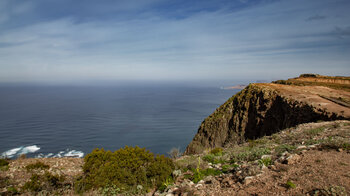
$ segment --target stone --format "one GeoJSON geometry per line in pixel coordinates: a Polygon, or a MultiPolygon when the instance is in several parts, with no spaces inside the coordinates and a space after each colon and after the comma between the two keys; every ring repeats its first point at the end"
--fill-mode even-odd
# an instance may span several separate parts
{"type": "Polygon", "coordinates": [[[247,185],[251,183],[253,181],[254,177],[252,176],[247,176],[249,177],[245,177],[244,182],[245,185],[247,185]]]}
{"type": "Polygon", "coordinates": [[[246,191],[242,190],[240,190],[237,194],[237,196],[244,196],[248,195],[246,191]]]}
{"type": "Polygon", "coordinates": [[[294,155],[290,155],[286,160],[287,160],[287,164],[294,164],[298,162],[301,158],[301,156],[296,154],[292,154],[294,155]]]}
{"type": "Polygon", "coordinates": [[[300,145],[302,146],[298,146],[297,149],[306,149],[308,147],[304,145],[300,145]]]}
{"type": "Polygon", "coordinates": [[[262,165],[261,169],[264,171],[269,170],[267,169],[269,168],[264,165],[262,165]]]}

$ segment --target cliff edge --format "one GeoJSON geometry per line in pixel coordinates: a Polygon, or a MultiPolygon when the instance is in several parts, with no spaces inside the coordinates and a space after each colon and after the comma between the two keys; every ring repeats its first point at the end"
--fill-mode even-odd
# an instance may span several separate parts
{"type": "Polygon", "coordinates": [[[293,81],[298,81],[298,83],[279,81],[272,83],[261,83],[251,84],[228,100],[213,113],[202,122],[198,130],[191,143],[186,148],[185,154],[193,154],[202,153],[204,150],[216,147],[229,147],[237,144],[242,143],[248,139],[255,139],[266,135],[270,135],[283,129],[295,126],[302,123],[343,119],[350,119],[350,107],[349,109],[350,98],[349,85],[339,80],[349,81],[350,77],[332,77],[332,80],[322,80],[327,76],[323,76],[308,74],[304,74],[298,78],[294,78],[293,81]],[[323,79],[315,80],[317,77],[323,79]]]}

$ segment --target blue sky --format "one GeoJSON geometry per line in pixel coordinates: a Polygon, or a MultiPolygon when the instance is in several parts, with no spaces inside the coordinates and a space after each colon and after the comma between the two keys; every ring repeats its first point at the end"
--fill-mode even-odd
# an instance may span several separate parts
{"type": "Polygon", "coordinates": [[[132,80],[181,81],[192,80],[196,81],[207,80],[255,80],[262,79],[269,80],[293,77],[303,73],[315,73],[333,75],[350,75],[350,0],[283,0],[279,1],[269,0],[215,0],[211,1],[197,0],[104,0],[99,1],[93,0],[78,1],[74,0],[0,0],[0,82],[69,82],[104,80],[132,80]]]}

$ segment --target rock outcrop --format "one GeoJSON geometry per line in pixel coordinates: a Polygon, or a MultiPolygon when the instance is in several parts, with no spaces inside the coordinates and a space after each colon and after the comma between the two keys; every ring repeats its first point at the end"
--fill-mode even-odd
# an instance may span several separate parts
{"type": "Polygon", "coordinates": [[[207,149],[217,147],[229,147],[233,145],[241,143],[248,139],[253,139],[272,134],[286,128],[292,127],[302,123],[342,119],[350,119],[350,108],[333,102],[325,97],[336,97],[345,100],[349,100],[350,96],[349,92],[324,87],[306,86],[295,86],[267,83],[269,84],[251,84],[237,94],[233,96],[202,122],[195,137],[186,149],[185,154],[195,154],[200,153],[207,149]]]}

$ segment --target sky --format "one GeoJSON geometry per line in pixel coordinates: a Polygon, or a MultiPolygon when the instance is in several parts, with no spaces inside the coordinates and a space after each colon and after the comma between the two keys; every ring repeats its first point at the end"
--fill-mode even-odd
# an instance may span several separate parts
{"type": "Polygon", "coordinates": [[[64,82],[136,80],[168,81],[237,80],[271,80],[295,77],[302,73],[315,73],[329,75],[350,75],[350,0],[214,0],[210,1],[200,0],[89,0],[82,1],[68,0],[0,0],[0,82],[37,82],[41,83],[64,82]]]}

